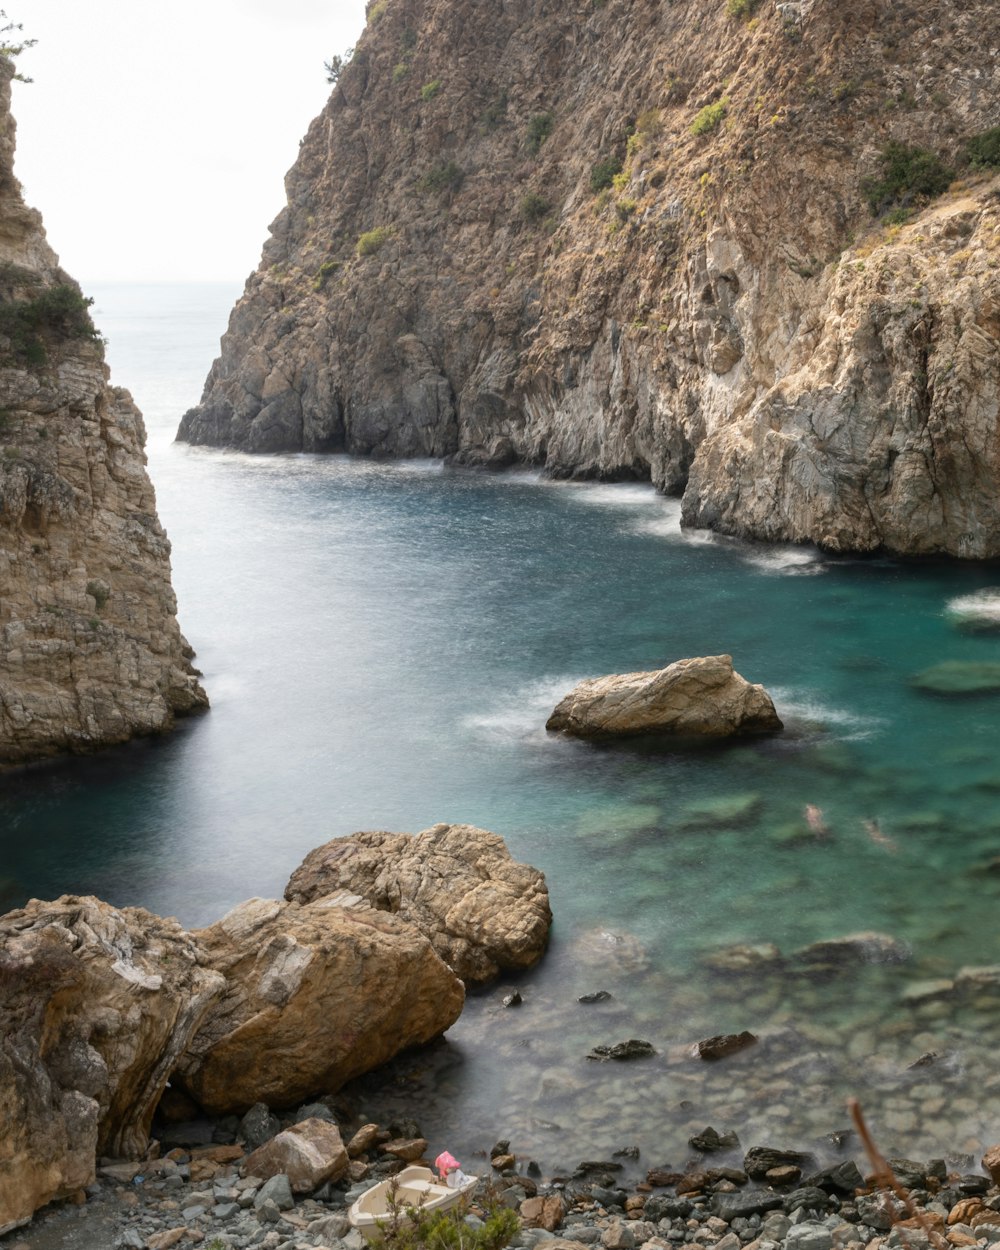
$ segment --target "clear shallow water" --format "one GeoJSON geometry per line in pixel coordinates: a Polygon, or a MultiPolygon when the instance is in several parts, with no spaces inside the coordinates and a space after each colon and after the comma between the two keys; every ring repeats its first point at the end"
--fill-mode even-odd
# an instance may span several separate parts
{"type": "Polygon", "coordinates": [[[637,1141],[646,1164],[680,1161],[691,1124],[801,1140],[843,1124],[843,1095],[861,1090],[892,1147],[911,1154],[1000,1136],[1000,1095],[990,1087],[988,1051],[998,1023],[995,991],[910,1007],[899,1000],[909,982],[999,960],[996,918],[1000,878],[984,868],[1000,850],[1000,696],[947,701],[912,688],[911,675],[943,660],[1000,661],[1000,634],[964,629],[948,605],[1000,585],[1000,568],[827,560],[812,550],[762,548],[679,531],[679,505],[642,487],[549,484],[530,474],[495,477],[448,471],[433,463],[393,465],[301,456],[261,459],[173,444],[180,414],[196,400],[236,290],[225,287],[90,287],[116,383],[130,387],[145,414],[160,514],[171,536],[182,627],[198,653],[213,711],[163,740],[3,778],[0,799],[3,903],[80,891],[204,924],[247,895],[277,895],[307,850],[362,827],[418,830],[440,820],[472,822],[502,833],[513,853],[547,872],[556,922],[551,950],[540,968],[518,982],[526,1002],[517,1012],[499,1007],[506,985],[474,998],[442,1048],[398,1065],[393,1079],[353,1095],[373,1109],[407,1110],[451,1149],[469,1152],[503,1135],[551,1169],[637,1141]],[[741,673],[771,689],[788,730],[781,739],[680,753],[586,745],[548,737],[542,726],[555,701],[581,677],[729,651],[741,673]],[[734,983],[705,975],[699,955],[730,942],[774,942],[786,952],[811,941],[872,928],[910,942],[914,961],[815,984],[783,974],[734,983]],[[746,1028],[771,1039],[757,1050],[709,1068],[672,1049],[709,1034],[746,1028]],[[647,1037],[661,1054],[628,1066],[587,1062],[591,1045],[647,1037]],[[926,1049],[955,1052],[948,1065],[902,1073],[926,1049]],[[831,836],[809,837],[804,805],[821,807],[831,836]],[[575,998],[600,988],[614,993],[612,1002],[585,1008],[575,998]],[[873,840],[863,822],[875,820],[897,849],[873,840]]]}

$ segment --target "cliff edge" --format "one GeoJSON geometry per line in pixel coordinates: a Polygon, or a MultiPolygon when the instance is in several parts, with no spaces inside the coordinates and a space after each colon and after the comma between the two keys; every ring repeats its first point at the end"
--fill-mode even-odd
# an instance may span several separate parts
{"type": "Polygon", "coordinates": [[[973,161],[968,142],[1000,123],[1000,12],[987,0],[911,5],[869,0],[380,0],[369,7],[367,29],[286,179],[287,201],[235,311],[200,404],[183,418],[179,439],[262,452],[302,449],[393,456],[449,456],[466,465],[540,464],[554,476],[646,479],[682,498],[685,523],[768,540],[813,541],[828,549],[987,557],[1000,554],[1000,190],[997,151],[973,161]]]}
{"type": "Polygon", "coordinates": [[[25,206],[13,170],[15,126],[10,111],[11,63],[0,59],[0,766],[66,751],[84,751],[168,728],[176,716],[208,706],[175,617],[176,603],[170,580],[169,543],[156,515],[153,488],[145,470],[143,419],[127,391],[110,386],[102,346],[78,287],[61,269],[46,239],[39,214],[25,206]]]}

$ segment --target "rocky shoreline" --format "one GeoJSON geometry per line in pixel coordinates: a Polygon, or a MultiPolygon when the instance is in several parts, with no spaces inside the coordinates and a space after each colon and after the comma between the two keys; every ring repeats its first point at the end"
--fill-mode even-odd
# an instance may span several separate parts
{"type": "MultiPolygon", "coordinates": [[[[677,1169],[658,1160],[638,1182],[623,1182],[623,1173],[639,1165],[639,1149],[623,1145],[610,1160],[582,1161],[570,1176],[543,1178],[536,1162],[513,1155],[505,1139],[463,1166],[482,1177],[468,1219],[475,1224],[485,1202],[498,1201],[518,1212],[522,1227],[510,1245],[527,1250],[548,1242],[547,1250],[570,1250],[593,1246],[608,1250],[918,1250],[1000,1245],[1000,1150],[988,1150],[981,1165],[969,1155],[923,1161],[889,1160],[906,1202],[865,1174],[866,1156],[853,1130],[830,1133],[805,1152],[741,1144],[735,1132],[708,1127],[689,1140],[689,1157],[677,1169]]],[[[260,1103],[243,1116],[159,1126],[147,1158],[133,1163],[102,1159],[96,1180],[61,1206],[51,1208],[9,1240],[9,1250],[98,1250],[165,1250],[191,1246],[303,1250],[307,1247],[361,1250],[365,1243],[348,1222],[348,1207],[368,1186],[436,1153],[411,1120],[380,1126],[365,1119],[364,1113],[327,1096],[279,1119],[260,1103]],[[287,1141],[297,1132],[323,1141],[306,1166],[287,1152],[287,1141]]]]}

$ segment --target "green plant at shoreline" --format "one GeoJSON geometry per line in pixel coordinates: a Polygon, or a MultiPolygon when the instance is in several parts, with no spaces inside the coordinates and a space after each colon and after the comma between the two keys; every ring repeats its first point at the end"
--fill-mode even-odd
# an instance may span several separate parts
{"type": "Polygon", "coordinates": [[[698,137],[710,133],[719,127],[728,112],[729,101],[727,96],[720,100],[701,109],[691,124],[690,132],[693,136],[698,137]]]}
{"type": "Polygon", "coordinates": [[[470,1222],[466,1221],[467,1203],[446,1211],[429,1212],[410,1208],[401,1208],[390,1194],[389,1213],[370,1241],[375,1250],[501,1250],[513,1240],[520,1230],[521,1222],[517,1214],[502,1204],[496,1195],[490,1193],[482,1205],[485,1209],[482,1221],[470,1222]]]}

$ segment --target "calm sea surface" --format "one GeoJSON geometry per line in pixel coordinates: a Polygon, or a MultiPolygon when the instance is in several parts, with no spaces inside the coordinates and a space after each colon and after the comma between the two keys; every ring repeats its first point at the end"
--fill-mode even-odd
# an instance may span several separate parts
{"type": "Polygon", "coordinates": [[[1000,963],[1000,876],[988,866],[1000,852],[1000,695],[948,700],[913,688],[912,674],[944,660],[1000,662],[1000,634],[961,630],[948,605],[1000,583],[1000,568],[826,559],[813,550],[753,546],[680,531],[679,505],[643,487],[553,484],[532,475],[485,476],[444,470],[438,463],[377,464],[338,457],[259,458],[179,446],[171,440],[182,412],[197,401],[236,288],[91,285],[115,383],[130,388],[145,415],[160,515],[171,537],[181,626],[196,650],[213,709],[168,738],[0,780],[2,903],[79,891],[205,924],[248,895],[275,896],[311,847],[358,829],[420,830],[437,821],[468,822],[502,833],[514,855],[546,871],[557,923],[544,964],[518,982],[525,1004],[503,1010],[504,984],[472,999],[444,1045],[396,1065],[390,1080],[352,1094],[366,1108],[413,1113],[439,1146],[470,1154],[502,1135],[549,1170],[638,1143],[644,1166],[683,1162],[691,1126],[735,1127],[746,1145],[763,1136],[792,1145],[844,1124],[843,1095],[862,1093],[889,1147],[911,1155],[998,1139],[1000,1103],[985,1056],[1000,1028],[996,986],[944,999],[922,986],[963,966],[1000,963]],[[669,755],[550,739],[543,722],[559,696],[580,678],[721,652],[772,692],[788,730],[780,740],[669,755]],[[864,968],[819,982],[787,973],[734,981],[705,974],[699,956],[726,943],[775,943],[786,954],[809,942],[868,929],[909,943],[913,959],[891,968],[864,968]],[[715,1066],[692,1060],[682,1047],[703,1036],[747,1027],[762,1036],[761,1046],[715,1066]],[[652,1041],[659,1055],[629,1065],[588,1061],[590,1047],[633,1037],[652,1041]],[[830,835],[817,840],[802,817],[807,803],[820,807],[830,835]],[[588,1007],[576,998],[604,988],[612,998],[588,1007]],[[933,1050],[939,1060],[908,1072],[908,1063],[933,1050]]]}

